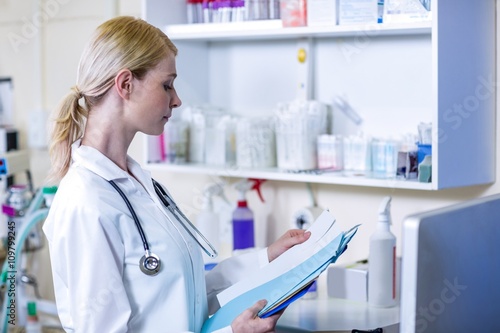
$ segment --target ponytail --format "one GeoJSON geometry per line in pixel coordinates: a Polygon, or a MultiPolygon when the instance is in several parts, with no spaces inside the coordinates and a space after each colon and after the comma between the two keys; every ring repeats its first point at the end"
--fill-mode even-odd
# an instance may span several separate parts
{"type": "Polygon", "coordinates": [[[54,126],[51,133],[51,142],[49,150],[52,165],[49,175],[49,181],[58,182],[67,172],[71,163],[71,145],[78,139],[82,137],[86,120],[88,114],[87,109],[80,105],[80,99],[84,96],[77,87],[73,87],[71,92],[64,98],[59,106],[55,111],[54,126]]]}
{"type": "Polygon", "coordinates": [[[119,71],[125,68],[129,69],[136,77],[140,79],[168,55],[177,55],[177,49],[171,41],[162,31],[143,20],[128,16],[122,16],[108,20],[99,26],[85,49],[81,57],[77,74],[77,86],[73,87],[71,93],[66,96],[56,110],[51,135],[51,141],[49,150],[52,164],[49,176],[49,182],[58,182],[66,175],[71,163],[71,145],[83,136],[88,114],[114,84],[114,79],[119,71]],[[80,104],[82,97],[85,103],[80,104]]]}

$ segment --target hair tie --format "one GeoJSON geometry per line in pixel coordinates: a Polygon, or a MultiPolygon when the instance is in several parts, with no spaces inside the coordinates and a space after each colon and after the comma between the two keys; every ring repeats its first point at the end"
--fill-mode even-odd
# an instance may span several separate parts
{"type": "Polygon", "coordinates": [[[77,99],[81,99],[83,96],[82,92],[79,90],[77,86],[72,87],[71,89],[77,98],[77,99]]]}

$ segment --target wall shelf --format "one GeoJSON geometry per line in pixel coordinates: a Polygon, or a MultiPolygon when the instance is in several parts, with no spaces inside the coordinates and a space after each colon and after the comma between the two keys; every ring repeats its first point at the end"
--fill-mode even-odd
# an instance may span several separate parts
{"type": "MultiPolygon", "coordinates": [[[[280,20],[259,21],[221,24],[186,24],[186,8],[185,1],[143,0],[143,15],[147,21],[163,30],[177,45],[179,52],[176,62],[179,76],[175,83],[185,105],[209,104],[244,115],[267,115],[277,103],[297,98],[297,44],[303,39],[312,40],[310,56],[314,65],[312,72],[312,98],[329,104],[337,94],[345,95],[364,115],[363,132],[373,136],[415,133],[419,121],[432,122],[433,127],[432,160],[432,183],[341,176],[334,174],[317,175],[285,173],[278,170],[248,170],[240,169],[229,176],[263,178],[274,180],[421,190],[436,190],[495,183],[496,41],[495,30],[495,0],[476,1],[434,0],[432,4],[432,22],[354,26],[308,27],[283,28],[280,20]]],[[[190,165],[147,164],[151,169],[173,172],[227,175],[227,169],[190,165]]],[[[144,161],[150,160],[148,143],[145,138],[144,161]]]]}
{"type": "Polygon", "coordinates": [[[202,24],[195,24],[167,25],[164,29],[165,33],[174,41],[231,41],[254,40],[289,39],[300,38],[320,38],[347,37],[359,35],[364,35],[372,37],[378,36],[431,34],[432,23],[428,22],[405,24],[354,25],[338,26],[312,27],[291,27],[283,28],[281,20],[265,20],[263,21],[253,21],[226,23],[202,24]]]}

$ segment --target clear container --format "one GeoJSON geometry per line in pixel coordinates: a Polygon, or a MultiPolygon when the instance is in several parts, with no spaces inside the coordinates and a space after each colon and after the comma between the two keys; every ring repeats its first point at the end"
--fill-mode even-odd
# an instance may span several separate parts
{"type": "Polygon", "coordinates": [[[327,169],[335,171],[339,171],[343,169],[343,140],[342,136],[334,135],[324,134],[318,136],[317,142],[318,148],[317,147],[318,155],[318,169],[327,169]]]}
{"type": "Polygon", "coordinates": [[[378,178],[394,178],[396,177],[398,162],[398,153],[400,144],[394,140],[386,140],[374,139],[371,143],[371,147],[372,173],[373,177],[378,178]]]}
{"type": "Polygon", "coordinates": [[[236,140],[236,163],[238,167],[247,168],[263,168],[276,166],[275,137],[274,127],[272,121],[269,117],[260,117],[258,118],[240,118],[237,123],[236,140]]]}
{"type": "Polygon", "coordinates": [[[187,162],[188,153],[189,137],[189,126],[188,122],[181,120],[174,120],[172,117],[165,126],[164,137],[164,147],[163,158],[166,163],[179,164],[187,162]]]}
{"type": "Polygon", "coordinates": [[[277,164],[280,169],[289,170],[305,170],[317,168],[317,137],[322,134],[326,134],[327,124],[327,108],[325,104],[317,101],[304,101],[298,100],[288,103],[283,103],[279,104],[275,113],[276,140],[277,158],[277,164]]]}
{"type": "Polygon", "coordinates": [[[371,168],[371,153],[369,144],[369,140],[363,136],[349,136],[344,139],[344,173],[349,176],[363,176],[370,172],[371,168]]]}

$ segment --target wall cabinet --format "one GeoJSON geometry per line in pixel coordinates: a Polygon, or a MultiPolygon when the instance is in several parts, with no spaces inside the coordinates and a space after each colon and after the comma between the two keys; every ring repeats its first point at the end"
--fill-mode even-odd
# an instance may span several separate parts
{"type": "MultiPolygon", "coordinates": [[[[148,163],[148,168],[173,172],[205,173],[237,177],[250,177],[277,180],[424,190],[431,190],[494,183],[495,179],[495,103],[496,97],[495,40],[495,0],[432,0],[433,22],[399,25],[386,23],[379,25],[283,28],[280,21],[258,21],[222,24],[185,24],[186,13],[185,0],[143,0],[143,13],[146,20],[166,32],[180,50],[177,59],[177,89],[184,104],[211,104],[245,115],[269,115],[277,103],[291,101],[296,97],[298,77],[296,54],[298,43],[308,42],[313,63],[311,77],[313,98],[329,104],[337,94],[346,97],[363,118],[362,131],[371,136],[394,136],[417,132],[417,123],[424,121],[433,123],[432,183],[387,179],[375,179],[364,177],[347,177],[333,173],[318,175],[284,173],[277,169],[251,170],[232,168],[218,168],[196,165],[180,165],[148,163]]],[[[147,144],[145,139],[145,160],[148,161],[147,144]]]]}

